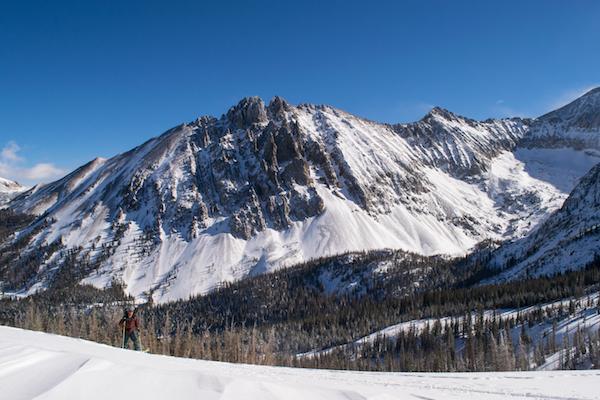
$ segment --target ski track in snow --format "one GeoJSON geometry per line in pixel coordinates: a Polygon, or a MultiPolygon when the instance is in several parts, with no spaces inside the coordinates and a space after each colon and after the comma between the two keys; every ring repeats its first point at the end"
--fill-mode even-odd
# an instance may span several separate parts
{"type": "Polygon", "coordinates": [[[192,360],[134,352],[78,339],[0,326],[0,398],[14,400],[32,399],[47,400],[81,399],[85,400],[139,398],[146,399],[261,400],[339,400],[444,399],[599,399],[600,371],[567,371],[480,373],[384,373],[282,368],[192,360]]]}

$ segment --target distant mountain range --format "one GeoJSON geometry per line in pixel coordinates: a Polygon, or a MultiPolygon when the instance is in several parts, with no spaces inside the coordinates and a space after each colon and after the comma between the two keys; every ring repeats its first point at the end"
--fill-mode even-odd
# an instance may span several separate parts
{"type": "Polygon", "coordinates": [[[418,122],[407,124],[383,124],[364,119],[331,107],[306,104],[294,106],[277,96],[266,106],[260,98],[245,98],[220,118],[204,117],[176,127],[127,152],[108,159],[95,159],[56,182],[32,188],[12,199],[7,207],[14,212],[38,215],[35,221],[13,235],[0,249],[5,254],[18,254],[18,261],[0,266],[0,278],[7,286],[27,294],[68,278],[102,287],[121,280],[129,293],[162,302],[209,291],[223,282],[237,280],[319,257],[354,251],[393,248],[423,254],[465,255],[484,239],[503,244],[493,255],[491,264],[503,271],[497,279],[508,279],[525,274],[545,274],[580,267],[594,257],[598,244],[598,167],[591,169],[600,162],[600,87],[565,106],[536,119],[513,118],[475,121],[436,107],[418,122]]]}
{"type": "Polygon", "coordinates": [[[0,208],[5,205],[13,198],[19,194],[27,190],[27,188],[14,181],[3,178],[0,177],[0,208]]]}

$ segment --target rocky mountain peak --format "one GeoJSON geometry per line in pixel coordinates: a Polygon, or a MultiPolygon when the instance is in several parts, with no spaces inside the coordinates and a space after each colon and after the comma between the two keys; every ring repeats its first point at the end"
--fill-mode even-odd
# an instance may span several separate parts
{"type": "Polygon", "coordinates": [[[422,119],[422,121],[428,121],[434,119],[439,118],[447,120],[456,119],[457,115],[448,110],[438,106],[434,106],[422,119]]]}
{"type": "Polygon", "coordinates": [[[267,113],[264,102],[260,97],[255,96],[253,97],[248,97],[244,98],[235,106],[230,109],[227,113],[227,119],[239,128],[244,128],[256,124],[265,122],[268,120],[267,113]]]}
{"type": "Polygon", "coordinates": [[[570,211],[577,207],[588,210],[598,218],[600,211],[600,163],[594,167],[584,176],[565,202],[562,208],[563,210],[570,211]]]}
{"type": "Polygon", "coordinates": [[[595,88],[594,88],[587,92],[584,96],[587,95],[600,95],[600,86],[599,86],[595,88]]]}
{"type": "Polygon", "coordinates": [[[279,96],[275,96],[270,102],[268,106],[268,111],[275,116],[282,116],[283,113],[290,110],[292,108],[291,107],[287,101],[279,96]]]}

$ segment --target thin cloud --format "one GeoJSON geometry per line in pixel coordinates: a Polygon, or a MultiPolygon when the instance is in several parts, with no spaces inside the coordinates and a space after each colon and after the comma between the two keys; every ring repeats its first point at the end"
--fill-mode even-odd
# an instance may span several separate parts
{"type": "Polygon", "coordinates": [[[23,161],[23,159],[17,155],[21,148],[17,143],[13,141],[9,141],[6,145],[2,150],[0,154],[1,159],[6,162],[12,162],[14,163],[23,161]]]}
{"type": "Polygon", "coordinates": [[[33,184],[47,182],[63,176],[65,171],[51,163],[38,163],[31,166],[26,166],[26,159],[20,155],[21,147],[14,141],[9,141],[0,152],[0,176],[6,178],[27,184],[33,184]]]}
{"type": "Polygon", "coordinates": [[[49,179],[60,177],[64,174],[64,170],[61,169],[50,163],[39,163],[28,169],[23,169],[22,171],[26,179],[30,180],[39,181],[43,181],[49,179]]]}

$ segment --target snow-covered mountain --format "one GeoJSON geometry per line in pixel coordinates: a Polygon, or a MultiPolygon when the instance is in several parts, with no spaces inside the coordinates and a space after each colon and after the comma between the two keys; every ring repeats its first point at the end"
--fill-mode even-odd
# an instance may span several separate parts
{"type": "Polygon", "coordinates": [[[30,292],[50,285],[60,270],[85,282],[104,287],[114,279],[123,280],[129,293],[165,301],[208,291],[224,281],[230,281],[322,256],[367,249],[398,248],[424,254],[463,254],[483,239],[501,240],[522,237],[561,205],[581,176],[600,160],[598,138],[598,89],[557,111],[535,120],[512,119],[475,121],[436,107],[416,123],[391,125],[372,122],[328,106],[292,105],[276,97],[267,106],[258,98],[245,98],[220,118],[206,117],[178,126],[132,150],[109,159],[95,159],[60,180],[22,194],[9,203],[12,210],[40,215],[36,222],[18,234],[19,243],[27,243],[22,254],[43,251],[40,268],[7,281],[30,292]]]}
{"type": "Polygon", "coordinates": [[[594,89],[572,102],[556,110],[546,114],[537,119],[531,132],[521,145],[536,146],[542,143],[546,147],[570,147],[578,149],[598,149],[600,145],[600,87],[594,89]]]}
{"type": "MultiPolygon", "coordinates": [[[[494,253],[491,262],[492,266],[504,270],[489,281],[500,281],[521,278],[525,276],[538,276],[581,268],[600,256],[600,164],[596,164],[579,182],[561,208],[554,212],[546,221],[535,228],[525,237],[507,242],[494,253]]],[[[600,148],[600,88],[596,88],[580,98],[565,106],[541,117],[532,124],[531,131],[519,144],[525,147],[570,148],[583,150],[584,154],[595,156],[600,148]]],[[[570,160],[566,158],[557,166],[579,161],[576,157],[570,160]]],[[[565,185],[564,190],[571,186],[573,180],[565,185]]],[[[562,186],[560,182],[555,182],[556,187],[562,186]]]]}
{"type": "Polygon", "coordinates": [[[492,259],[492,265],[504,269],[493,281],[516,279],[526,276],[538,276],[581,268],[593,261],[595,257],[600,257],[600,163],[584,176],[560,209],[555,212],[543,223],[530,234],[523,238],[506,244],[495,252],[492,259]]]}
{"type": "Polygon", "coordinates": [[[10,180],[0,177],[0,209],[4,206],[13,198],[22,192],[24,192],[27,188],[14,181],[10,180]]]}

